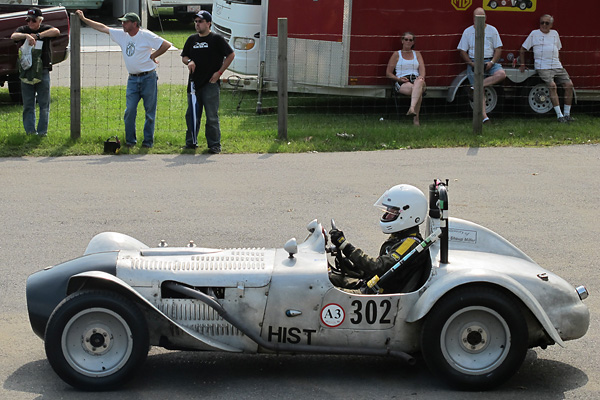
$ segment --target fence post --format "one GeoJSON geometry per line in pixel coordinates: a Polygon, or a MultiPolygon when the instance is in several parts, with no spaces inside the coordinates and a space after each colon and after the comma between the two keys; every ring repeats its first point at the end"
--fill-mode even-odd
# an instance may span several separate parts
{"type": "Polygon", "coordinates": [[[76,14],[70,13],[70,67],[71,71],[70,88],[70,123],[71,139],[79,139],[81,136],[81,55],[80,51],[81,45],[81,22],[79,18],[76,14]]]}
{"type": "Polygon", "coordinates": [[[485,15],[477,15],[475,18],[475,56],[474,77],[473,110],[473,133],[479,135],[482,131],[483,107],[484,91],[483,84],[484,62],[484,50],[485,28],[485,15]]]}
{"type": "Polygon", "coordinates": [[[288,101],[288,60],[287,56],[288,52],[288,22],[287,18],[278,18],[278,66],[277,64],[278,72],[278,139],[287,141],[288,101]]]}

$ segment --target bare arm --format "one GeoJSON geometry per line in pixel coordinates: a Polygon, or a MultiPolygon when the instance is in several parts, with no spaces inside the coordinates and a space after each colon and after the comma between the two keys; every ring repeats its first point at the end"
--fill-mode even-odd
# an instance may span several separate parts
{"type": "Polygon", "coordinates": [[[526,49],[523,47],[520,48],[520,53],[519,57],[520,59],[520,63],[519,70],[522,72],[524,72],[526,68],[525,61],[525,53],[526,49]]]}
{"type": "Polygon", "coordinates": [[[485,63],[485,70],[489,70],[492,66],[500,60],[502,52],[502,47],[499,47],[494,49],[494,53],[492,58],[490,62],[485,63]]]}
{"type": "Polygon", "coordinates": [[[77,9],[76,13],[82,22],[83,22],[90,27],[98,31],[108,34],[109,32],[109,28],[105,25],[101,23],[92,20],[85,17],[83,11],[77,9]]]}
{"type": "Polygon", "coordinates": [[[461,49],[459,49],[459,53],[464,62],[468,65],[474,66],[474,65],[473,61],[469,57],[467,52],[461,49]]]}
{"type": "Polygon", "coordinates": [[[11,36],[11,39],[15,41],[27,40],[32,47],[36,43],[36,39],[51,38],[56,37],[60,35],[59,29],[53,27],[37,34],[33,33],[30,34],[18,32],[14,32],[11,36]]]}
{"type": "Polygon", "coordinates": [[[163,42],[160,47],[151,54],[150,57],[155,63],[159,62],[155,59],[158,57],[163,54],[171,47],[171,43],[165,40],[163,40],[163,42]]]}
{"type": "Polygon", "coordinates": [[[222,74],[230,65],[235,57],[235,52],[231,52],[225,59],[220,69],[214,73],[209,82],[212,83],[216,83],[219,79],[222,74]]]}
{"type": "Polygon", "coordinates": [[[391,56],[388,62],[386,69],[386,77],[396,82],[400,80],[397,77],[394,73],[394,69],[396,66],[398,62],[399,58],[398,52],[394,51],[391,56]]]}
{"type": "Polygon", "coordinates": [[[420,78],[424,79],[426,75],[426,71],[424,61],[420,52],[417,51],[416,53],[418,62],[419,62],[419,69],[418,67],[419,73],[419,78],[420,78]]]}

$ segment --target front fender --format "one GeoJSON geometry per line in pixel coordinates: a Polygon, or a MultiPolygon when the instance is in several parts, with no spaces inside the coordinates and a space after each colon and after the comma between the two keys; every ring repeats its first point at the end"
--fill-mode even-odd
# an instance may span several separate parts
{"type": "MultiPolygon", "coordinates": [[[[194,349],[212,351],[241,352],[241,350],[217,341],[181,325],[174,321],[158,309],[150,302],[124,281],[113,275],[98,271],[88,271],[76,275],[71,278],[68,285],[68,290],[69,294],[81,288],[98,284],[104,288],[108,286],[118,290],[123,294],[132,296],[148,310],[152,315],[158,319],[158,323],[167,323],[169,326],[180,330],[183,335],[188,337],[183,339],[186,343],[192,343],[194,349]]],[[[151,330],[153,326],[148,326],[151,330]]]]}
{"type": "Polygon", "coordinates": [[[561,346],[565,347],[564,343],[547,314],[538,301],[527,288],[513,278],[495,271],[476,269],[471,269],[467,271],[457,272],[441,277],[433,282],[423,293],[419,299],[412,308],[407,317],[406,322],[415,322],[426,316],[440,298],[450,291],[460,286],[477,283],[493,284],[501,287],[509,291],[522,301],[523,304],[529,309],[552,339],[561,346]]]}

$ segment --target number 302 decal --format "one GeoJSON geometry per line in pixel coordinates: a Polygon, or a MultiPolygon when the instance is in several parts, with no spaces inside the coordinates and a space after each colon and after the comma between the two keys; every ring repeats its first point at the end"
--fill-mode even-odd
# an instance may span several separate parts
{"type": "Polygon", "coordinates": [[[391,310],[391,300],[383,299],[378,306],[376,300],[370,300],[365,303],[355,299],[351,304],[354,307],[352,316],[349,321],[353,324],[359,324],[363,322],[363,320],[368,324],[372,325],[377,323],[382,324],[389,324],[392,322],[389,318],[389,314],[391,310]]]}

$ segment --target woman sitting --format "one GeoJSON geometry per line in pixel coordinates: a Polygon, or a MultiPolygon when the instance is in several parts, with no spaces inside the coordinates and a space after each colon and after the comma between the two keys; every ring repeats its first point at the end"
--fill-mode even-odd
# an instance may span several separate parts
{"type": "Polygon", "coordinates": [[[411,102],[407,115],[414,116],[413,121],[413,125],[420,125],[419,116],[423,94],[426,88],[425,79],[425,65],[421,53],[417,51],[413,50],[415,42],[415,35],[411,32],[405,32],[402,37],[402,50],[393,52],[387,65],[386,76],[395,82],[395,90],[400,93],[411,97],[411,102]]]}

